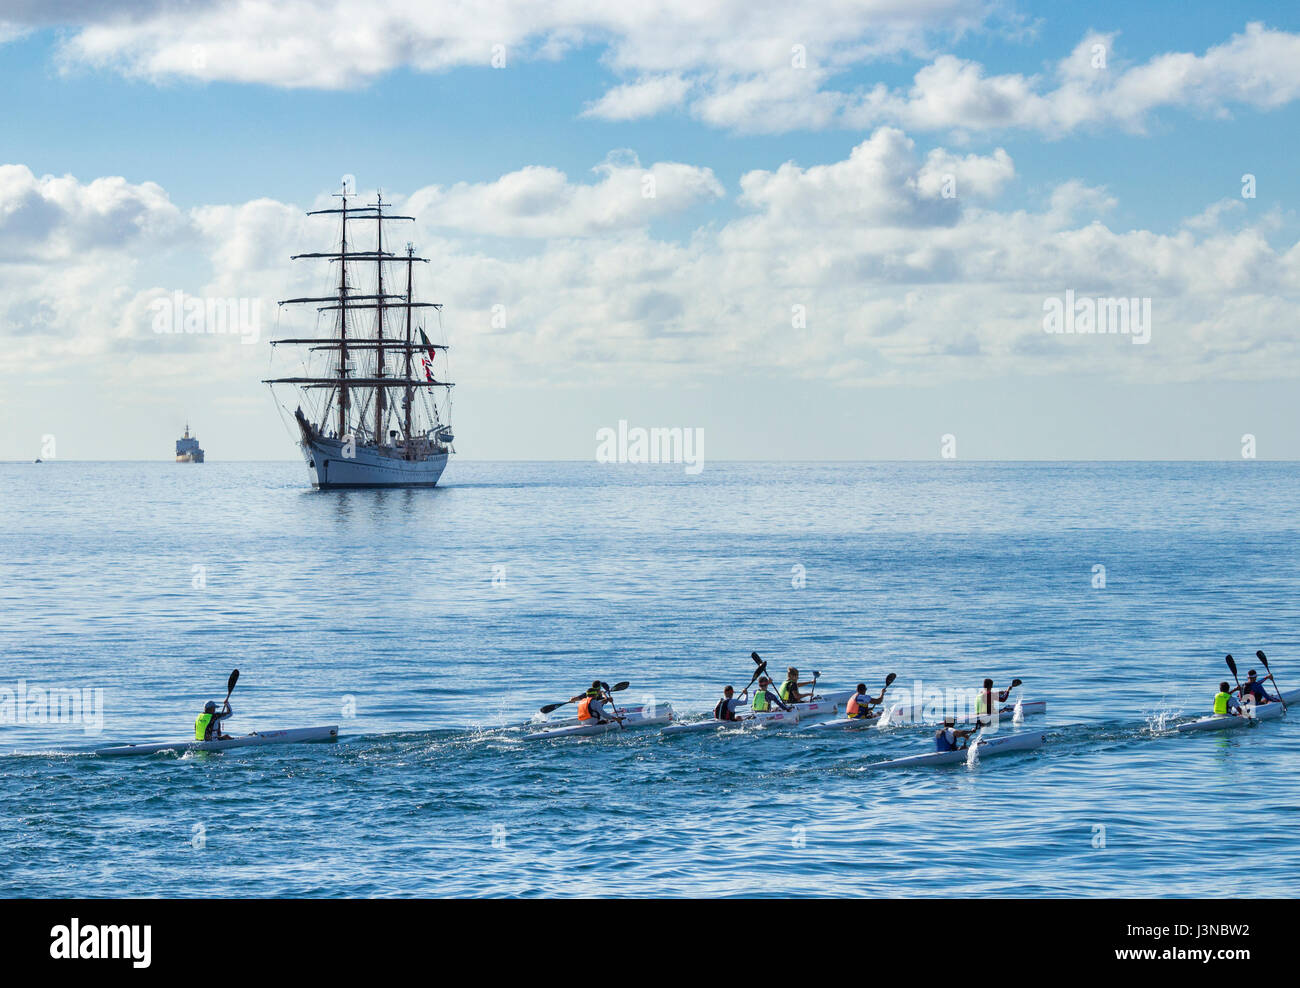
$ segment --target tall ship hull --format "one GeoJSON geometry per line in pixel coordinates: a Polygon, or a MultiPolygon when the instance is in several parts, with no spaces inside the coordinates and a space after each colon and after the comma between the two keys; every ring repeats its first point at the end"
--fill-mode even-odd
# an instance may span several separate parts
{"type": "Polygon", "coordinates": [[[312,304],[316,309],[315,330],[311,335],[270,340],[272,346],[301,347],[299,374],[266,380],[284,410],[290,410],[277,386],[294,388],[293,429],[313,487],[320,490],[348,488],[434,487],[439,481],[454,450],[450,419],[450,382],[442,380],[437,368],[445,367],[447,346],[429,340],[425,320],[440,321],[441,304],[415,300],[415,264],[428,264],[409,242],[401,255],[386,250],[386,223],[414,220],[387,212],[381,195],[368,205],[352,205],[345,191],[338,209],[314,210],[309,216],[332,216],[339,222],[339,235],[330,251],[295,255],[294,259],[326,260],[333,268],[328,294],[283,300],[280,305],[312,304]],[[356,244],[358,226],[367,243],[356,244]]]}
{"type": "Polygon", "coordinates": [[[313,488],[321,490],[384,487],[435,487],[447,464],[449,454],[425,451],[423,458],[406,458],[406,451],[400,447],[381,447],[353,444],[351,448],[345,441],[323,437],[304,419],[298,422],[301,433],[300,447],[313,488]]]}

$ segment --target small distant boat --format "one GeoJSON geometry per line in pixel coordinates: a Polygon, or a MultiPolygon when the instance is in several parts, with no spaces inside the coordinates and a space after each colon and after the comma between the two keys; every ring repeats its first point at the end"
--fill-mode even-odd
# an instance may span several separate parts
{"type": "Polygon", "coordinates": [[[183,438],[176,440],[176,463],[204,463],[204,452],[201,448],[196,437],[191,437],[188,423],[187,421],[183,438]]]}

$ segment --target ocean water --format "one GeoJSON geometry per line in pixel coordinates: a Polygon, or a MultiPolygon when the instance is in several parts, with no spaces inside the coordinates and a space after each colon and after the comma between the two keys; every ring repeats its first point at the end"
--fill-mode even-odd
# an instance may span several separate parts
{"type": "Polygon", "coordinates": [[[0,699],[38,688],[91,690],[79,723],[9,713],[0,731],[0,896],[858,895],[875,896],[1293,896],[1295,829],[1300,823],[1300,715],[1235,731],[1176,735],[1171,726],[1205,710],[1231,650],[1244,670],[1263,647],[1284,688],[1300,687],[1300,465],[1285,463],[709,463],[703,473],[579,463],[452,463],[437,491],[311,492],[300,463],[0,463],[0,699]],[[755,648],[778,670],[792,663],[835,690],[897,674],[896,690],[1024,679],[1023,697],[1049,700],[1041,750],[977,764],[873,774],[869,762],[926,751],[931,733],[919,727],[820,735],[796,729],[669,737],[650,731],[555,742],[523,742],[529,716],[599,677],[688,714],[710,709],[725,682],[746,683],[755,648]],[[90,753],[104,744],[186,737],[204,700],[221,699],[230,669],[241,669],[230,731],[339,723],[338,744],[108,760],[90,753]]]}

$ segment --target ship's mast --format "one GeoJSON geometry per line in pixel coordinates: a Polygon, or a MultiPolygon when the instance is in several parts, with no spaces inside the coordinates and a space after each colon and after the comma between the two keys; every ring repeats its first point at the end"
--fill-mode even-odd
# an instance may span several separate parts
{"type": "Polygon", "coordinates": [[[340,266],[339,295],[339,322],[340,352],[338,362],[338,377],[340,381],[338,412],[338,437],[343,440],[348,433],[347,423],[350,398],[350,390],[345,383],[347,372],[348,353],[347,340],[347,294],[346,271],[347,241],[347,198],[345,193],[340,196],[342,200],[342,236],[339,260],[340,266]]]}
{"type": "MultiPolygon", "coordinates": [[[[376,195],[376,223],[377,235],[376,248],[378,255],[376,260],[377,276],[377,294],[382,301],[384,296],[383,275],[384,268],[383,251],[383,236],[382,191],[376,195]]],[[[387,394],[386,388],[381,386],[375,389],[375,415],[374,440],[376,444],[382,445],[384,441],[385,411],[387,394]]],[[[385,377],[385,357],[383,328],[384,306],[380,304],[376,306],[377,322],[376,377],[381,380],[385,377]]]]}
{"type": "Polygon", "coordinates": [[[405,338],[404,375],[406,381],[404,415],[404,434],[406,446],[406,456],[408,460],[412,455],[412,409],[414,397],[414,389],[411,385],[412,375],[412,308],[414,245],[408,242],[406,251],[407,257],[406,310],[405,338]]]}
{"type": "MultiPolygon", "coordinates": [[[[407,247],[407,283],[405,295],[387,294],[384,289],[384,262],[396,259],[384,251],[383,222],[415,220],[412,216],[384,215],[382,195],[372,205],[350,206],[347,190],[335,196],[341,199],[341,208],[310,211],[309,216],[336,214],[341,215],[341,236],[338,250],[293,255],[293,259],[324,259],[340,263],[340,272],[335,296],[283,299],[280,304],[322,303],[317,311],[339,310],[336,336],[274,339],[271,345],[307,345],[314,351],[338,351],[338,361],[332,376],[275,378],[263,382],[272,385],[289,383],[305,390],[323,389],[338,396],[338,439],[349,434],[349,413],[355,403],[351,394],[357,389],[375,392],[374,444],[383,444],[386,413],[391,407],[387,389],[402,387],[406,400],[403,419],[407,458],[418,458],[412,444],[414,395],[425,389],[449,389],[453,384],[432,379],[416,380],[412,375],[412,355],[417,346],[423,351],[447,348],[438,344],[414,343],[413,310],[419,308],[441,309],[441,303],[413,301],[413,262],[428,263],[428,259],[415,256],[413,244],[407,247]],[[374,261],[377,265],[376,294],[352,294],[347,281],[347,261],[374,261]],[[347,225],[349,216],[363,220],[376,219],[377,239],[376,250],[349,250],[347,225]],[[376,338],[349,333],[348,310],[373,309],[376,313],[376,338]],[[384,309],[401,307],[406,309],[405,338],[385,336],[384,309]],[[351,353],[371,350],[377,352],[373,375],[350,375],[348,364],[351,353]],[[386,352],[404,350],[404,374],[400,379],[387,374],[386,352]]],[[[320,410],[320,425],[309,424],[298,411],[299,422],[307,439],[323,428],[330,415],[328,399],[320,410]]],[[[365,415],[363,394],[361,415],[365,415]]],[[[365,427],[359,418],[357,429],[365,427]]]]}

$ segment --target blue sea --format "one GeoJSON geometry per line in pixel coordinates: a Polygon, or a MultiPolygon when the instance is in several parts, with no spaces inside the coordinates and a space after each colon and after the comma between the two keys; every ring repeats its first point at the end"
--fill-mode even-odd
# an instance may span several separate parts
{"type": "Polygon", "coordinates": [[[79,721],[9,712],[0,731],[0,896],[1293,896],[1300,807],[1300,714],[1235,731],[1176,734],[1174,725],[1206,711],[1232,651],[1244,670],[1264,648],[1283,688],[1300,688],[1300,465],[1289,463],[711,463],[696,477],[677,467],[452,461],[438,490],[312,492],[301,463],[0,463],[0,699],[39,689],[88,691],[79,721]],[[1048,700],[1048,713],[1024,724],[1048,735],[1042,749],[973,765],[871,773],[868,763],[926,751],[932,733],[921,727],[822,734],[796,728],[668,737],[649,730],[545,743],[522,741],[531,715],[600,678],[689,715],[710,710],[723,684],[749,681],[752,651],[839,690],[898,674],[895,690],[1023,679],[1023,698],[1048,700]],[[227,674],[239,667],[231,732],[339,723],[338,743],[115,760],[90,753],[105,744],[186,738],[204,701],[224,698],[227,674]]]}

